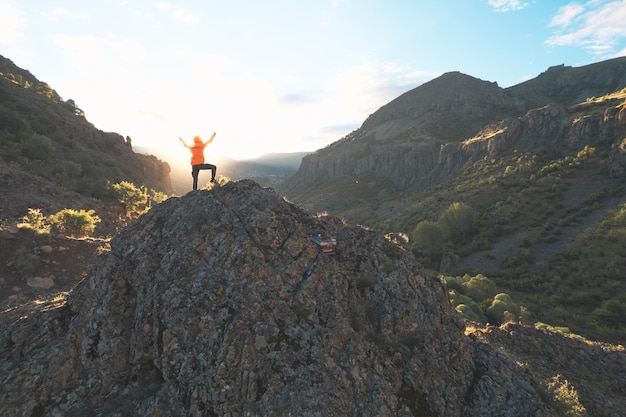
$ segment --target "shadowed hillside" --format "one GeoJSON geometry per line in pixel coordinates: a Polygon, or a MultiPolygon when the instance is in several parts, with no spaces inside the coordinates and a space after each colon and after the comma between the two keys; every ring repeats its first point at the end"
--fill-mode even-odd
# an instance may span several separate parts
{"type": "Polygon", "coordinates": [[[6,162],[14,164],[25,171],[45,178],[51,182],[89,197],[103,198],[107,196],[106,182],[129,181],[137,185],[142,185],[170,195],[172,191],[169,177],[170,167],[153,156],[137,154],[132,149],[132,139],[115,133],[103,132],[88,122],[83,111],[70,99],[64,101],[51,86],[38,80],[27,71],[17,67],[10,60],[0,56],[0,158],[6,162]]]}
{"type": "MultiPolygon", "coordinates": [[[[151,203],[172,193],[169,165],[152,156],[134,153],[130,138],[114,133],[106,133],[94,127],[71,99],[65,100],[49,85],[0,55],[0,196],[0,306],[14,305],[71,289],[81,277],[97,252],[130,218],[112,185],[128,181],[140,195],[133,195],[137,202],[144,198],[151,203]],[[67,209],[77,213],[88,213],[92,210],[99,220],[93,236],[85,238],[68,237],[60,231],[50,229],[51,224],[42,220],[67,209]],[[32,223],[25,228],[18,228],[32,209],[41,215],[40,230],[32,230],[32,223]]],[[[85,219],[76,216],[72,221],[85,219]]]]}

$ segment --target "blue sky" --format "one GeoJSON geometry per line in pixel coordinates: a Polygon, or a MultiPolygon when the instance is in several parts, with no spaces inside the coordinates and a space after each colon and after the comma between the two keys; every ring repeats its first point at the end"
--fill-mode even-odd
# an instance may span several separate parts
{"type": "Polygon", "coordinates": [[[626,0],[454,0],[442,1],[388,0],[206,0],[184,1],[116,0],[83,1],[69,0],[0,0],[0,53],[54,88],[65,100],[72,98],[96,127],[131,137],[134,145],[160,147],[175,160],[188,160],[187,152],[176,139],[180,136],[188,140],[197,134],[207,138],[215,130],[218,135],[206,154],[245,158],[271,152],[312,151],[323,147],[359,127],[366,117],[397,96],[448,71],[457,71],[507,87],[534,77],[554,65],[580,66],[626,54],[626,0]]]}

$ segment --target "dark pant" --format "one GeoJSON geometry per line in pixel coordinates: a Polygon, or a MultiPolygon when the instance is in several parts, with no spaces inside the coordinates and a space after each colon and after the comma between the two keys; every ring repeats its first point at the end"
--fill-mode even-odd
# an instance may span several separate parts
{"type": "Polygon", "coordinates": [[[211,182],[215,179],[216,171],[216,166],[212,164],[198,164],[196,165],[192,165],[193,188],[193,190],[197,190],[198,176],[200,170],[205,169],[210,169],[212,172],[211,182]]]}

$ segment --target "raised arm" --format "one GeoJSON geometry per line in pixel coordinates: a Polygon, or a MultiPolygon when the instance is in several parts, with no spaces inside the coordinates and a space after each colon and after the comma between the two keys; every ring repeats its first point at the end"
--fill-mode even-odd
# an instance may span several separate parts
{"type": "Polygon", "coordinates": [[[204,145],[210,144],[212,142],[216,135],[216,132],[213,132],[212,136],[206,141],[204,145]]]}
{"type": "Polygon", "coordinates": [[[180,136],[179,138],[180,142],[187,148],[189,148],[189,147],[180,136]]]}

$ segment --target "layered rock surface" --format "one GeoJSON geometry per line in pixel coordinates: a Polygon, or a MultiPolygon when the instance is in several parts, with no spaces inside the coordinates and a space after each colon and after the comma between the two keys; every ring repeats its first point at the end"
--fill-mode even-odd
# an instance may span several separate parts
{"type": "MultiPolygon", "coordinates": [[[[3,312],[0,322],[0,415],[45,416],[471,416],[483,415],[534,416],[558,415],[557,405],[540,381],[503,349],[503,344],[473,339],[464,334],[465,325],[451,307],[441,281],[426,274],[411,255],[376,233],[344,224],[333,217],[314,217],[251,181],[241,181],[172,198],[154,207],[111,240],[111,251],[98,257],[86,278],[67,297],[3,312]],[[322,254],[308,236],[319,233],[330,234],[338,240],[336,255],[322,254]]],[[[614,409],[625,404],[614,394],[606,394],[614,409]]],[[[599,356],[580,345],[589,364],[599,356]]],[[[546,364],[546,376],[562,373],[546,364]]],[[[598,362],[598,372],[615,369],[598,362]]],[[[624,379],[614,378],[618,392],[624,379]]]]}

